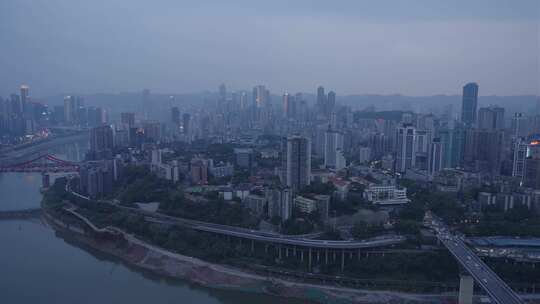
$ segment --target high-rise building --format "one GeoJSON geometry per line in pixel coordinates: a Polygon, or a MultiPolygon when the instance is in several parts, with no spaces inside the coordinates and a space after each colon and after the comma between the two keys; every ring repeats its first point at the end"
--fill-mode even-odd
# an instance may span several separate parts
{"type": "Polygon", "coordinates": [[[135,113],[125,112],[123,113],[121,113],[121,123],[129,127],[130,128],[134,126],[135,124],[135,113]]]}
{"type": "Polygon", "coordinates": [[[245,110],[249,107],[248,102],[248,96],[246,92],[241,92],[239,100],[239,104],[240,110],[245,110]]]}
{"type": "Polygon", "coordinates": [[[67,96],[65,97],[64,98],[64,120],[67,124],[71,124],[75,123],[76,117],[76,100],[75,96],[67,96]]]}
{"type": "Polygon", "coordinates": [[[325,112],[327,116],[334,112],[335,108],[336,100],[336,94],[334,91],[330,91],[327,96],[326,104],[325,108],[325,112]]]}
{"type": "Polygon", "coordinates": [[[434,138],[430,145],[428,161],[428,174],[431,176],[435,175],[438,172],[442,170],[443,166],[443,146],[441,142],[440,138],[434,138]]]}
{"type": "Polygon", "coordinates": [[[205,159],[195,158],[191,160],[191,167],[190,171],[191,175],[191,179],[192,183],[197,184],[207,184],[208,182],[208,169],[209,167],[208,160],[205,159]]]}
{"type": "Polygon", "coordinates": [[[264,108],[268,106],[269,100],[269,92],[265,87],[264,85],[259,85],[253,88],[253,102],[256,108],[264,108]]]}
{"type": "Polygon", "coordinates": [[[530,134],[531,121],[529,118],[522,113],[514,113],[514,116],[512,117],[511,126],[511,136],[515,139],[516,139],[520,137],[526,137],[530,134]]]}
{"type": "Polygon", "coordinates": [[[171,120],[172,124],[173,124],[178,127],[179,125],[180,127],[180,111],[178,107],[175,107],[171,108],[171,120]]]}
{"type": "Polygon", "coordinates": [[[22,105],[20,96],[16,94],[11,94],[10,97],[10,109],[12,114],[21,116],[23,113],[23,107],[22,105]]]}
{"type": "Polygon", "coordinates": [[[362,163],[366,163],[372,160],[372,149],[369,147],[360,147],[359,150],[359,162],[362,163]]]}
{"type": "MultiPolygon", "coordinates": [[[[88,107],[86,113],[86,118],[88,126],[93,127],[99,126],[106,122],[106,114],[105,114],[103,109],[98,107],[88,107]]],[[[79,118],[79,122],[81,122],[80,115],[79,118]]]]}
{"type": "Polygon", "coordinates": [[[462,121],[466,126],[471,127],[475,125],[477,120],[477,110],[478,90],[479,86],[475,83],[468,83],[463,87],[462,106],[462,115],[461,117],[462,121]]]}
{"type": "Polygon", "coordinates": [[[504,108],[492,106],[493,107],[480,108],[478,112],[478,128],[482,129],[493,130],[500,130],[504,129],[505,125],[504,116],[504,108]]]}
{"type": "Polygon", "coordinates": [[[226,101],[227,97],[227,92],[225,84],[222,83],[219,87],[219,101],[220,103],[224,103],[226,101]]]}
{"type": "Polygon", "coordinates": [[[283,104],[284,116],[288,118],[296,118],[297,107],[297,103],[295,97],[287,93],[286,92],[283,96],[283,104]]]}
{"type": "Polygon", "coordinates": [[[326,167],[331,168],[336,168],[337,161],[338,157],[338,153],[343,151],[344,145],[344,138],[343,133],[330,129],[325,132],[324,151],[324,163],[326,167]]]}
{"type": "Polygon", "coordinates": [[[268,203],[268,216],[272,218],[276,216],[280,217],[282,221],[284,221],[292,217],[293,201],[292,193],[289,188],[283,187],[285,188],[273,188],[265,190],[265,197],[268,203]]]}
{"type": "Polygon", "coordinates": [[[106,161],[95,161],[87,162],[80,168],[79,191],[93,199],[100,198],[112,192],[113,190],[113,182],[118,177],[117,172],[118,166],[115,165],[118,163],[112,160],[106,161]]]}
{"type": "Polygon", "coordinates": [[[443,168],[455,168],[461,166],[463,159],[464,155],[465,137],[465,130],[461,124],[457,124],[453,121],[450,121],[447,125],[445,125],[440,129],[439,134],[443,148],[443,168]]]}
{"type": "Polygon", "coordinates": [[[513,163],[512,176],[513,176],[522,180],[524,176],[525,161],[527,154],[529,143],[525,138],[520,137],[517,138],[513,148],[513,163]]]}
{"type": "Polygon", "coordinates": [[[161,133],[162,126],[160,122],[158,121],[147,121],[143,122],[142,127],[144,130],[145,135],[146,139],[150,140],[154,142],[158,142],[161,140],[162,132],[161,133]]]}
{"type": "Polygon", "coordinates": [[[243,168],[247,169],[251,171],[252,168],[254,164],[255,158],[254,154],[253,149],[249,148],[236,148],[234,149],[235,159],[235,163],[238,168],[243,168]]]}
{"type": "Polygon", "coordinates": [[[107,125],[95,127],[90,130],[90,149],[87,156],[88,160],[92,160],[107,159],[112,157],[113,145],[114,144],[113,137],[113,131],[111,127],[107,125]]]}
{"type": "Polygon", "coordinates": [[[29,101],[28,99],[29,95],[29,86],[24,84],[20,86],[21,107],[23,113],[26,113],[27,111],[27,105],[29,101]]]}
{"type": "Polygon", "coordinates": [[[416,129],[411,125],[404,125],[397,129],[397,138],[396,147],[397,151],[396,158],[396,171],[398,172],[405,173],[409,169],[415,168],[416,154],[416,150],[417,146],[416,141],[416,129]]]}
{"type": "Polygon", "coordinates": [[[291,136],[283,140],[282,149],[282,182],[289,187],[295,192],[310,184],[311,168],[311,144],[308,138],[299,136],[291,136]]]}
{"type": "Polygon", "coordinates": [[[525,161],[523,182],[526,187],[530,187],[536,189],[540,189],[540,139],[535,138],[530,141],[525,161]]]}
{"type": "Polygon", "coordinates": [[[464,152],[464,156],[465,164],[472,167],[474,170],[490,172],[493,174],[499,174],[501,169],[502,161],[502,156],[504,140],[504,132],[500,130],[472,129],[468,129],[466,133],[466,138],[464,152]]]}
{"type": "Polygon", "coordinates": [[[190,134],[190,129],[191,117],[189,113],[184,113],[182,116],[182,121],[183,133],[187,135],[190,134]]]}
{"type": "Polygon", "coordinates": [[[320,86],[317,89],[317,96],[316,105],[318,112],[322,114],[325,113],[326,97],[324,87],[320,86]]]}

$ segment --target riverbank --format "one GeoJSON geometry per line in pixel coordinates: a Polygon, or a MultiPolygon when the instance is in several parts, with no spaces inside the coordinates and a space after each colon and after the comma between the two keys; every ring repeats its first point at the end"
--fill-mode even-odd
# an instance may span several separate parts
{"type": "Polygon", "coordinates": [[[363,304],[396,303],[452,303],[456,298],[456,294],[436,295],[429,295],[411,294],[396,292],[363,290],[301,283],[272,278],[246,272],[232,267],[205,262],[199,259],[178,254],[167,251],[142,241],[131,235],[123,233],[121,241],[105,238],[91,237],[78,227],[67,225],[46,213],[46,218],[53,228],[70,239],[117,258],[140,269],[168,277],[187,280],[206,287],[239,291],[258,293],[282,297],[305,299],[315,303],[359,303],[363,304]]]}

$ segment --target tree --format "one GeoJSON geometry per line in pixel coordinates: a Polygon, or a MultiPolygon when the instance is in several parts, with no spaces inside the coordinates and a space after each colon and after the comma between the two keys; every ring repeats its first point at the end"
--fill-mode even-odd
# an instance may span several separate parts
{"type": "Polygon", "coordinates": [[[364,239],[373,237],[378,235],[384,232],[384,228],[382,226],[378,225],[369,225],[367,222],[363,221],[357,221],[353,226],[351,230],[351,233],[355,239],[364,239]]]}

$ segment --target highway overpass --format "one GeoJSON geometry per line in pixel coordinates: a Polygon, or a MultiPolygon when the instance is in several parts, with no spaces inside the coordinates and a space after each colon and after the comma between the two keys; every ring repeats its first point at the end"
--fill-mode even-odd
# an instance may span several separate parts
{"type": "Polygon", "coordinates": [[[441,242],[450,252],[456,259],[461,266],[471,275],[474,280],[490,297],[496,304],[524,304],[523,300],[496,274],[470,249],[466,246],[461,237],[451,233],[446,225],[438,218],[429,212],[426,216],[426,224],[436,231],[438,238],[441,242]]]}

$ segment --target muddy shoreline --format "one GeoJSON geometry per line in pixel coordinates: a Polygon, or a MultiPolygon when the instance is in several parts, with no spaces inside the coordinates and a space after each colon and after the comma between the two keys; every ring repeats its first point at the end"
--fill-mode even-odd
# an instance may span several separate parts
{"type": "Polygon", "coordinates": [[[104,238],[97,238],[89,236],[80,228],[67,225],[45,212],[45,218],[48,224],[65,240],[110,256],[130,266],[148,273],[174,279],[184,280],[204,287],[227,290],[266,294],[272,296],[301,299],[316,303],[358,303],[362,304],[397,303],[419,304],[428,303],[451,303],[457,298],[455,293],[436,295],[415,294],[387,291],[378,291],[354,289],[301,283],[272,278],[246,272],[232,267],[206,262],[199,259],[170,252],[142,241],[128,234],[124,234],[121,241],[104,238]]]}

